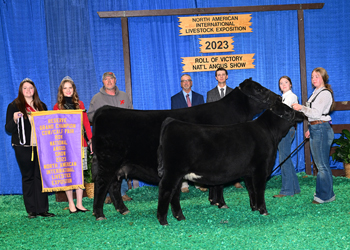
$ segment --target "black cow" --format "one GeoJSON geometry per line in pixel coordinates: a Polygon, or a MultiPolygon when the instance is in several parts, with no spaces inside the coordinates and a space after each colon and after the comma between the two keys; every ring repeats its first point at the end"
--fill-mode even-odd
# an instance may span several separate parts
{"type": "Polygon", "coordinates": [[[162,123],[167,117],[171,117],[188,122],[200,124],[211,124],[215,125],[224,124],[234,124],[250,120],[256,115],[277,102],[281,102],[281,97],[263,87],[258,83],[247,79],[230,93],[219,101],[183,109],[169,110],[132,110],[106,106],[99,109],[94,115],[93,130],[93,147],[94,155],[92,168],[95,186],[94,205],[94,213],[97,220],[105,219],[103,212],[103,208],[104,200],[108,191],[115,207],[120,213],[125,214],[129,212],[122,200],[120,192],[120,187],[122,178],[132,178],[142,180],[151,184],[158,184],[160,180],[157,170],[157,151],[162,123]]]}
{"type": "Polygon", "coordinates": [[[250,205],[253,211],[257,210],[262,214],[267,214],[264,196],[267,178],[270,175],[275,162],[278,144],[296,122],[301,122],[305,118],[302,114],[281,103],[277,103],[272,108],[267,110],[254,121],[234,125],[216,126],[192,124],[168,118],[163,122],[158,153],[159,164],[158,171],[162,178],[159,184],[159,196],[157,217],[161,225],[167,225],[167,214],[170,202],[173,215],[177,220],[185,220],[180,205],[180,183],[183,178],[189,180],[208,185],[219,185],[231,182],[238,178],[243,177],[250,197],[250,205]]]}

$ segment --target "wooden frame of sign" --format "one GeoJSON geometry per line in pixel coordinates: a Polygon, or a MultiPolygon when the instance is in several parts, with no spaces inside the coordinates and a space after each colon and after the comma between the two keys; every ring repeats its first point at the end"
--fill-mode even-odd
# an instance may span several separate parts
{"type": "MultiPolygon", "coordinates": [[[[251,6],[229,7],[207,8],[177,9],[149,10],[125,11],[109,11],[97,12],[100,18],[121,18],[123,42],[124,66],[126,92],[132,101],[132,85],[131,76],[130,53],[129,40],[128,21],[128,17],[164,16],[183,15],[213,14],[224,13],[239,13],[252,12],[275,11],[279,11],[296,10],[298,13],[298,21],[300,68],[301,85],[302,95],[302,103],[306,102],[308,97],[307,90],[305,45],[304,24],[304,10],[311,9],[322,9],[325,3],[312,3],[308,4],[300,4],[278,5],[267,5],[251,6]]],[[[305,170],[306,174],[311,174],[311,165],[310,146],[308,141],[304,146],[305,156],[305,163],[306,165],[305,170]]],[[[308,127],[307,121],[304,121],[303,128],[304,132],[307,131],[308,127]]]]}

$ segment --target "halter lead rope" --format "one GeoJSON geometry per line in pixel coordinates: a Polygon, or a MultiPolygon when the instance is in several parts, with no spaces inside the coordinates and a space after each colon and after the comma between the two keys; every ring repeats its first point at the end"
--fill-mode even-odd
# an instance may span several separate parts
{"type": "Polygon", "coordinates": [[[271,173],[272,173],[282,166],[286,160],[290,157],[291,157],[291,156],[300,146],[306,142],[309,138],[305,138],[303,142],[298,145],[294,150],[294,151],[289,154],[284,161],[283,161],[274,169],[273,169],[271,173]]]}

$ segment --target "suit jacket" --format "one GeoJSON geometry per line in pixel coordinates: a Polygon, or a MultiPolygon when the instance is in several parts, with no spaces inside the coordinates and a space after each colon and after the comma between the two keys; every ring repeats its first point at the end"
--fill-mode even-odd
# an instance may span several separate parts
{"type": "MultiPolygon", "coordinates": [[[[187,102],[184,97],[182,89],[180,92],[171,97],[171,109],[177,109],[189,107],[187,105],[187,102]]],[[[197,92],[192,91],[192,106],[201,105],[199,104],[204,104],[204,98],[201,94],[195,93],[197,92]]]]}
{"type": "MultiPolygon", "coordinates": [[[[217,87],[218,86],[214,86],[216,87],[211,90],[207,92],[207,99],[206,101],[207,103],[217,101],[221,99],[219,91],[217,87]]],[[[225,96],[233,90],[233,89],[227,86],[226,87],[226,92],[225,96]]]]}

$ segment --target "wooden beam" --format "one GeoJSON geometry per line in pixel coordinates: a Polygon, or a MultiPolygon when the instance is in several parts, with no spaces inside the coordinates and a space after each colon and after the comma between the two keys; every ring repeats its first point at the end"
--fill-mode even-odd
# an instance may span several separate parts
{"type": "Polygon", "coordinates": [[[343,101],[341,102],[335,102],[335,106],[334,111],[339,111],[350,110],[350,101],[343,101]]]}
{"type": "Polygon", "coordinates": [[[350,124],[332,124],[332,128],[335,134],[340,134],[344,128],[345,129],[346,129],[350,131],[350,124]]]}
{"type": "MultiPolygon", "coordinates": [[[[306,65],[305,42],[304,23],[304,17],[303,10],[298,10],[298,23],[299,43],[299,47],[300,69],[300,75],[301,87],[302,99],[302,103],[306,103],[308,95],[307,90],[307,86],[306,65]]],[[[311,160],[310,145],[309,141],[307,141],[304,146],[305,164],[305,170],[306,174],[311,175],[311,160]]],[[[303,135],[308,129],[308,122],[304,119],[303,126],[303,135]]]]}
{"type": "Polygon", "coordinates": [[[272,11],[284,11],[293,10],[316,9],[322,9],[325,3],[311,3],[309,4],[298,4],[276,5],[266,5],[250,6],[228,7],[206,8],[175,9],[148,10],[124,11],[107,11],[97,12],[100,18],[110,18],[133,17],[158,16],[190,15],[205,14],[235,13],[253,12],[272,11]]]}
{"type": "Polygon", "coordinates": [[[128,25],[128,19],[124,17],[121,19],[123,43],[123,50],[124,64],[125,80],[125,84],[126,92],[129,97],[130,101],[133,102],[132,95],[132,88],[131,73],[130,54],[129,38],[128,25]]]}

